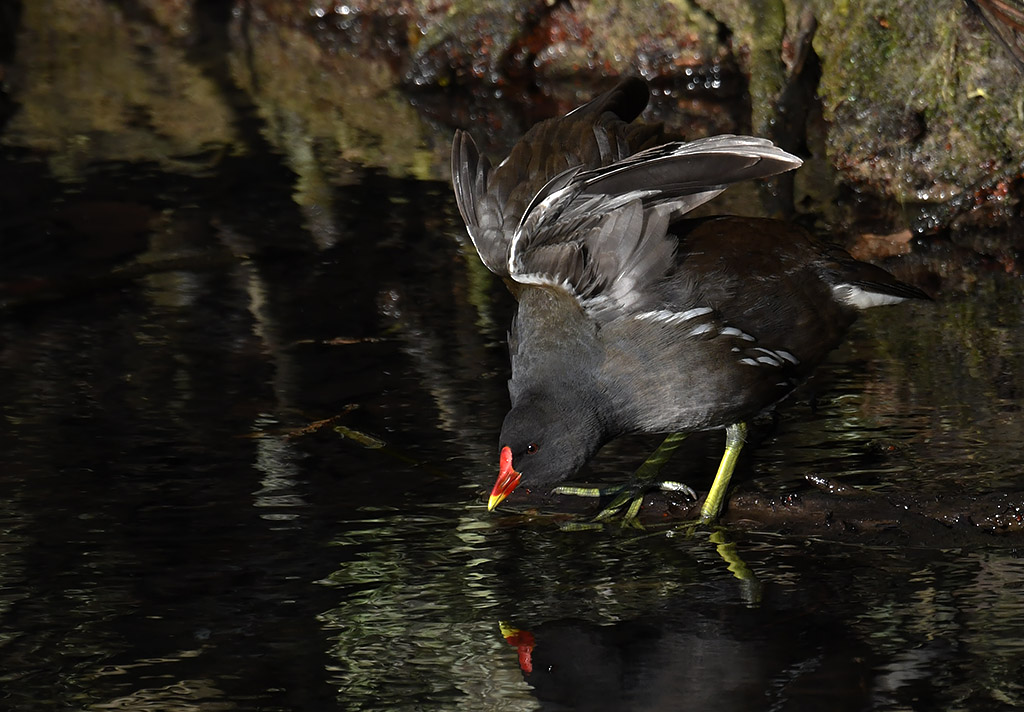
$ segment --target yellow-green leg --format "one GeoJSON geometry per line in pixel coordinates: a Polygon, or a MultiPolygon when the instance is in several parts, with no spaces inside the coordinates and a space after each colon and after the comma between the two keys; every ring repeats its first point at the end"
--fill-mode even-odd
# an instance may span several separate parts
{"type": "Polygon", "coordinates": [[[737,423],[726,427],[726,447],[710,491],[701,509],[700,523],[705,524],[716,520],[721,510],[733,471],[746,438],[747,428],[746,423],[737,423]]]}
{"type": "Polygon", "coordinates": [[[683,432],[669,435],[635,472],[629,483],[609,490],[568,486],[561,486],[554,489],[554,493],[580,496],[597,497],[616,494],[613,500],[595,516],[593,522],[601,522],[613,517],[628,504],[628,508],[623,516],[622,525],[641,528],[637,519],[643,500],[644,494],[654,488],[670,491],[685,492],[696,500],[696,493],[685,484],[669,481],[655,481],[656,477],[686,436],[683,432]]]}

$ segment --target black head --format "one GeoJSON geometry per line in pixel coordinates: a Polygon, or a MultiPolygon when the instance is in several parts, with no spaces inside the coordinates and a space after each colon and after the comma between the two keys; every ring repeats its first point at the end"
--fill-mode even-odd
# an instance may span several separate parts
{"type": "Polygon", "coordinates": [[[596,453],[606,439],[603,431],[593,413],[587,412],[577,404],[570,404],[551,399],[529,398],[513,407],[505,417],[500,436],[500,474],[490,496],[488,510],[492,509],[521,484],[529,488],[549,488],[569,478],[596,453]]]}

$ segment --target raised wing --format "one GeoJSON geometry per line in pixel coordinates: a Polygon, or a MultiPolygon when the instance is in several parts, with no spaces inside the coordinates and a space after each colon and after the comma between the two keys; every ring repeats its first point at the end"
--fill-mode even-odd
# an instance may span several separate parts
{"type": "Polygon", "coordinates": [[[508,276],[521,284],[538,285],[569,291],[596,318],[603,321],[622,313],[645,308],[644,295],[653,295],[642,287],[661,278],[672,265],[676,241],[668,230],[672,221],[721,193],[731,183],[774,175],[798,167],[802,161],[764,139],[724,135],[686,143],[676,142],[648,149],[598,169],[567,171],[551,179],[535,196],[527,207],[512,238],[508,258],[508,276]]]}
{"type": "Polygon", "coordinates": [[[650,94],[646,83],[639,78],[631,78],[566,115],[537,124],[518,142],[506,159],[493,168],[486,157],[481,156],[469,134],[461,130],[456,132],[452,150],[452,176],[457,204],[471,238],[484,264],[499,276],[507,277],[511,240],[528,206],[540,190],[557,176],[569,176],[573,171],[591,169],[609,165],[641,150],[665,140],[659,125],[630,124],[645,108],[650,94]]]}

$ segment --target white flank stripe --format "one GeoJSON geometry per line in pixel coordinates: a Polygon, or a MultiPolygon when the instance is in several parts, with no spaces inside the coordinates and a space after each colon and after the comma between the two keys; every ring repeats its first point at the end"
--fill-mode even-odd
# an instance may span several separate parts
{"type": "MultiPolygon", "coordinates": [[[[795,365],[799,363],[798,359],[790,353],[782,350],[771,350],[756,346],[754,350],[759,351],[771,358],[777,360],[781,359],[789,362],[795,365]]],[[[780,363],[776,365],[782,365],[780,363]]]]}
{"type": "Polygon", "coordinates": [[[724,336],[732,336],[748,341],[755,341],[754,337],[734,327],[724,327],[720,333],[724,336]]]}
{"type": "Polygon", "coordinates": [[[681,312],[673,312],[669,310],[659,310],[637,313],[634,318],[644,320],[648,320],[662,322],[668,324],[678,324],[689,320],[712,312],[713,310],[708,307],[700,307],[681,312]]]}

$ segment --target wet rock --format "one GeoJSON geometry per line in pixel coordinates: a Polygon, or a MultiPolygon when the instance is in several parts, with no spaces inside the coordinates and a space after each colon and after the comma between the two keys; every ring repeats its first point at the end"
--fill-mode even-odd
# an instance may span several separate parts
{"type": "MultiPolygon", "coordinates": [[[[657,96],[648,114],[689,137],[731,131],[765,135],[806,159],[804,170],[778,184],[778,202],[816,219],[823,231],[850,225],[853,214],[863,214],[863,196],[875,196],[893,206],[877,224],[853,226],[853,233],[931,235],[957,223],[1005,225],[1019,218],[1024,169],[1019,147],[1024,144],[1024,66],[1020,28],[979,14],[992,0],[936,5],[928,0],[871,0],[861,3],[814,0],[680,0],[664,3],[533,0],[309,0],[255,0],[229,8],[225,1],[214,14],[230,23],[232,80],[257,103],[284,150],[303,162],[301,143],[334,147],[345,160],[423,177],[443,177],[447,167],[443,147],[452,126],[481,125],[494,113],[509,112],[487,131],[508,136],[605,88],[614,76],[637,72],[653,80],[657,96]],[[273,125],[287,121],[309,125],[295,130],[273,125]]],[[[19,53],[50,52],[56,65],[103,66],[102,79],[119,87],[125,100],[94,95],[87,80],[56,88],[15,76],[7,78],[22,111],[11,119],[10,142],[36,149],[89,143],[86,153],[126,159],[152,152],[145,145],[169,136],[175,154],[192,155],[231,145],[231,101],[188,54],[203,38],[203,18],[213,12],[195,0],[143,0],[126,8],[93,0],[75,11],[24,4],[19,53]],[[89,109],[101,126],[52,126],[84,113],[55,110],[58,101],[89,109]],[[41,17],[51,22],[59,47],[38,47],[41,17]],[[177,111],[181,105],[204,106],[202,110],[177,111]],[[143,106],[144,121],[131,112],[143,106]]],[[[1016,270],[1016,257],[1001,254],[996,258],[1016,270]]],[[[80,165],[54,168],[73,177],[80,165]]]]}
{"type": "Polygon", "coordinates": [[[334,45],[299,28],[281,27],[253,20],[246,30],[246,38],[231,55],[233,78],[252,100],[265,124],[263,135],[286,157],[290,168],[301,177],[302,189],[296,199],[304,204],[327,203],[332,181],[340,180],[356,166],[381,167],[395,175],[413,175],[422,179],[441,178],[448,145],[432,146],[423,121],[398,90],[399,72],[385,52],[334,45]]]}
{"type": "Polygon", "coordinates": [[[719,38],[715,20],[695,6],[685,2],[665,3],[542,2],[527,0],[509,3],[484,0],[475,2],[455,2],[444,15],[422,13],[424,37],[414,50],[409,74],[414,83],[475,78],[496,83],[521,80],[572,78],[582,73],[596,75],[639,73],[649,76],[672,74],[684,68],[716,63],[726,58],[727,50],[719,38]]]}
{"type": "Polygon", "coordinates": [[[176,37],[186,37],[195,29],[194,0],[140,0],[138,4],[139,8],[150,15],[155,22],[164,28],[172,35],[176,37]]]}
{"type": "Polygon", "coordinates": [[[925,0],[872,0],[860,3],[813,2],[820,26],[813,46],[824,64],[819,93],[829,125],[828,148],[830,158],[847,179],[870,190],[906,202],[945,202],[992,174],[1003,171],[1012,176],[1024,139],[1024,94],[1020,90],[1024,77],[975,14],[963,3],[936,4],[925,0]]]}
{"type": "Polygon", "coordinates": [[[413,47],[405,73],[405,81],[418,86],[463,83],[477,79],[491,84],[504,82],[509,70],[515,71],[515,60],[524,61],[524,53],[520,48],[526,44],[531,29],[543,22],[550,13],[546,5],[524,0],[505,2],[498,0],[485,0],[480,2],[453,2],[446,13],[420,12],[417,26],[421,34],[413,47]]]}

